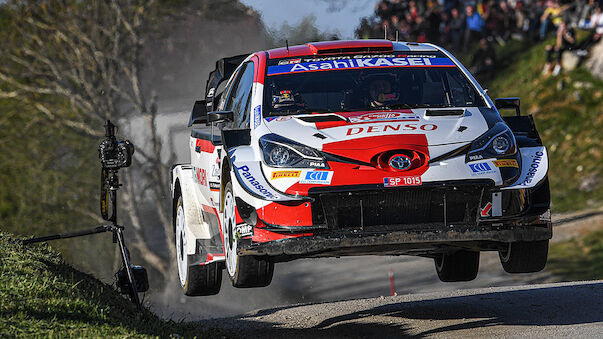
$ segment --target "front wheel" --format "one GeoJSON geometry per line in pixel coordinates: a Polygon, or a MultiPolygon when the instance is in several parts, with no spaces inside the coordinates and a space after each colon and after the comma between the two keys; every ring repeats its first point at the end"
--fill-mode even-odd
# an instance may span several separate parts
{"type": "Polygon", "coordinates": [[[233,286],[238,288],[261,287],[268,286],[271,282],[274,269],[274,263],[251,256],[239,256],[237,253],[238,237],[235,233],[236,225],[236,202],[233,191],[231,181],[225,185],[224,208],[222,216],[222,223],[224,238],[224,244],[226,260],[226,266],[228,274],[233,286]]]}
{"type": "Polygon", "coordinates": [[[451,254],[447,253],[444,253],[434,259],[437,273],[440,280],[444,282],[453,282],[470,281],[476,278],[479,268],[479,263],[480,251],[475,251],[460,250],[451,254]]]}
{"type": "Polygon", "coordinates": [[[504,270],[509,273],[532,273],[540,271],[545,267],[547,261],[549,240],[540,240],[542,241],[522,242],[517,242],[509,243],[505,250],[499,252],[499,257],[504,270]]]}
{"type": "Polygon", "coordinates": [[[177,255],[177,260],[179,279],[182,288],[185,295],[190,296],[201,296],[214,295],[219,293],[221,287],[222,273],[222,268],[219,263],[213,263],[202,265],[192,265],[189,260],[189,256],[186,251],[187,242],[186,238],[185,215],[181,197],[178,198],[176,213],[176,228],[175,239],[177,255]]]}

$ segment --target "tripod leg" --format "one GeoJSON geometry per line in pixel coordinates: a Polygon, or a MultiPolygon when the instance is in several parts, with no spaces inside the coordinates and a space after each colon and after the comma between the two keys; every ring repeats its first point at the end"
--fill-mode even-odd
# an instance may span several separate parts
{"type": "Polygon", "coordinates": [[[119,228],[113,232],[117,235],[118,245],[119,245],[123,263],[130,283],[131,288],[130,295],[132,301],[136,304],[139,311],[142,311],[142,307],[139,299],[133,274],[131,268],[129,256],[124,242],[122,230],[123,229],[119,228]]]}

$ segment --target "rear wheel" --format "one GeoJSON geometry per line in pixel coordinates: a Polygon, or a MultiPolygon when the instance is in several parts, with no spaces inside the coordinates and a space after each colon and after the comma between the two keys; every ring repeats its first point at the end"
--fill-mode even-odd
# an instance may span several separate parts
{"type": "Polygon", "coordinates": [[[545,266],[547,261],[549,240],[540,240],[542,241],[524,242],[517,242],[509,243],[506,250],[499,252],[499,257],[504,270],[509,273],[531,273],[541,271],[545,266]]]}
{"type": "Polygon", "coordinates": [[[175,237],[177,256],[178,271],[180,283],[185,295],[190,296],[197,296],[214,295],[219,293],[221,287],[222,269],[218,263],[212,263],[204,265],[192,265],[189,259],[192,255],[187,255],[186,250],[187,241],[186,238],[185,215],[181,196],[177,202],[176,229],[175,237]]]}
{"type": "Polygon", "coordinates": [[[476,278],[479,267],[479,260],[480,252],[476,251],[459,250],[459,251],[450,254],[446,253],[442,254],[434,259],[437,273],[440,280],[444,282],[451,282],[470,281],[476,278]]]}
{"type": "Polygon", "coordinates": [[[236,223],[236,203],[231,182],[228,182],[225,187],[224,207],[222,223],[224,238],[224,243],[227,271],[233,286],[241,288],[256,287],[264,287],[269,285],[272,279],[274,268],[274,263],[264,260],[257,259],[252,256],[238,256],[237,251],[238,240],[235,233],[236,223]]]}

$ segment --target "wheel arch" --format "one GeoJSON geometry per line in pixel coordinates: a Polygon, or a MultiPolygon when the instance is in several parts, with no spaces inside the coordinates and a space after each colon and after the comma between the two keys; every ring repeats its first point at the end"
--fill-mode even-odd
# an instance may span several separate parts
{"type": "Polygon", "coordinates": [[[227,155],[221,160],[222,166],[221,173],[220,180],[221,178],[220,195],[220,202],[219,207],[220,211],[223,211],[223,207],[225,195],[225,188],[227,183],[231,181],[231,179],[230,172],[232,167],[230,159],[227,155]]]}
{"type": "Polygon", "coordinates": [[[173,193],[172,198],[172,223],[174,235],[176,232],[176,224],[177,206],[178,200],[182,194],[180,182],[180,178],[176,178],[175,180],[173,193]]]}

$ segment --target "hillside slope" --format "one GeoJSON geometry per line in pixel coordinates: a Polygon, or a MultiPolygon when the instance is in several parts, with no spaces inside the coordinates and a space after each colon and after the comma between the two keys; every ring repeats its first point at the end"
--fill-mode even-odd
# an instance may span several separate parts
{"type": "Polygon", "coordinates": [[[557,77],[546,77],[541,74],[545,58],[545,45],[553,41],[548,41],[528,47],[512,42],[500,50],[499,61],[505,66],[498,70],[494,79],[488,83],[489,94],[492,98],[514,96],[521,97],[522,114],[534,114],[537,127],[549,152],[550,177],[553,212],[573,211],[600,206],[603,201],[603,162],[601,148],[603,136],[603,82],[595,78],[583,67],[570,71],[565,71],[557,77]]]}
{"type": "Polygon", "coordinates": [[[162,320],[146,310],[143,314],[138,314],[135,305],[117,293],[112,287],[101,282],[91,276],[76,270],[64,262],[60,256],[46,244],[42,245],[23,247],[12,237],[5,233],[0,233],[0,337],[19,336],[88,337],[106,337],[110,336],[131,337],[210,336],[209,330],[204,330],[197,326],[162,320]]]}

